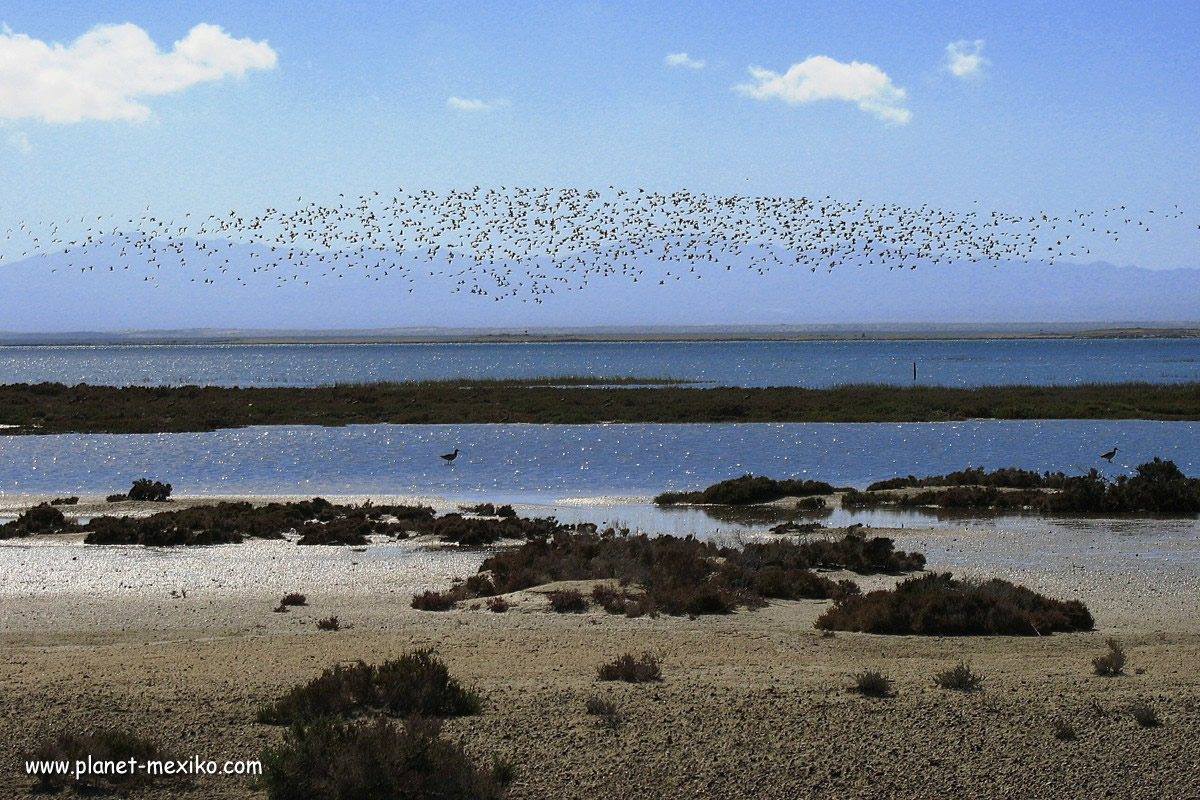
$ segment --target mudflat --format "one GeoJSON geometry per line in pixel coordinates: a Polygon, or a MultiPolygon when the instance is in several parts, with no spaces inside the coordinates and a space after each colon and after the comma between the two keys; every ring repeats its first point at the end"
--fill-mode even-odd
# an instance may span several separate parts
{"type": "MultiPolygon", "coordinates": [[[[443,731],[483,762],[498,754],[518,767],[510,797],[834,797],[1194,797],[1200,790],[1200,764],[1193,744],[1200,739],[1200,624],[1193,612],[1200,600],[1200,544],[1184,544],[1167,558],[1060,563],[1020,557],[1032,533],[941,528],[875,532],[896,537],[897,547],[925,551],[929,569],[969,573],[972,554],[999,547],[1014,554],[1010,564],[988,571],[1061,599],[1082,599],[1096,617],[1096,631],[1038,637],[911,637],[840,633],[828,638],[812,625],[828,601],[790,601],[720,616],[628,619],[601,611],[561,615],[550,610],[543,587],[512,594],[506,614],[469,602],[448,613],[412,610],[410,595],[474,571],[485,552],[438,549],[412,540],[363,550],[266,542],[199,548],[97,547],[43,537],[0,544],[0,666],[1,797],[25,797],[34,784],[23,768],[26,755],[57,732],[123,728],[152,739],[176,759],[246,760],[282,740],[283,729],[254,722],[256,709],[336,663],[380,662],[419,647],[433,647],[458,680],[483,692],[482,714],[448,721],[443,731]],[[597,667],[623,654],[649,651],[661,657],[663,681],[637,685],[597,680],[597,667]],[[961,662],[983,678],[980,692],[939,689],[933,677],[961,662]],[[1129,658],[1124,676],[1098,677],[1091,666],[1112,637],[1129,658]],[[893,680],[893,696],[873,699],[852,690],[857,673],[875,669],[893,680]],[[622,720],[615,730],[584,711],[591,696],[613,701],[622,720]],[[1162,724],[1143,728],[1131,714],[1136,703],[1149,704],[1162,724]],[[306,593],[309,604],[273,613],[285,590],[306,593]],[[337,615],[343,629],[320,632],[315,621],[337,615]]],[[[161,776],[136,797],[221,798],[266,797],[247,777],[161,776]]],[[[869,591],[901,578],[849,576],[869,591]]]]}

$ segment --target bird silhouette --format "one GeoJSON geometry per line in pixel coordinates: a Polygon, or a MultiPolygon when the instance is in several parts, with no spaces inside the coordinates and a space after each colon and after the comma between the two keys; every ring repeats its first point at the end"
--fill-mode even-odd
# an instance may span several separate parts
{"type": "Polygon", "coordinates": [[[1105,453],[1101,454],[1100,457],[1106,460],[1110,463],[1112,463],[1112,460],[1118,451],[1118,448],[1114,447],[1113,449],[1105,453]]]}
{"type": "Polygon", "coordinates": [[[441,455],[440,457],[444,460],[446,464],[452,463],[457,457],[460,451],[456,447],[453,452],[441,455]]]}

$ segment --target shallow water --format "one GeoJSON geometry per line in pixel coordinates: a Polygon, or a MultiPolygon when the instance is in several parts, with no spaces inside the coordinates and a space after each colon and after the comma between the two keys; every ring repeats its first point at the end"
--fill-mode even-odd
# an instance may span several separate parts
{"type": "Polygon", "coordinates": [[[197,433],[135,434],[70,434],[0,438],[0,494],[106,494],[126,491],[135,478],[146,477],[171,483],[177,494],[431,494],[449,498],[543,503],[566,497],[651,496],[667,490],[697,489],[747,472],[779,478],[806,478],[859,487],[893,476],[941,474],[969,466],[1010,467],[1080,473],[1093,466],[1110,477],[1126,472],[1157,455],[1172,460],[1188,475],[1200,472],[1200,422],[1045,420],[926,423],[872,423],[531,425],[527,424],[457,425],[264,426],[197,433]],[[1097,456],[1117,443],[1122,448],[1111,466],[1097,456]],[[458,446],[463,452],[449,465],[438,456],[458,446]]]}
{"type": "Polygon", "coordinates": [[[740,341],[372,344],[0,346],[0,384],[57,381],[69,384],[120,385],[316,386],[345,383],[463,378],[523,378],[573,376],[676,378],[706,385],[823,387],[851,383],[913,384],[913,366],[918,367],[916,383],[941,386],[1032,385],[1143,381],[1153,383],[1200,381],[1200,339],[1024,339],[1008,340],[966,339],[960,340],[740,341]]]}

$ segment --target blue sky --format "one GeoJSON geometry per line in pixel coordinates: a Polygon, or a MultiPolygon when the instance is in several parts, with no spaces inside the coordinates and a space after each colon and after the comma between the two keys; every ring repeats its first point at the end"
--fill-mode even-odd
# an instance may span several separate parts
{"type": "Polygon", "coordinates": [[[1095,242],[1093,259],[1152,268],[1197,267],[1200,215],[1200,4],[1190,2],[856,3],[829,2],[195,3],[108,2],[57,3],[8,1],[0,17],[0,231],[26,221],[48,224],[94,214],[135,215],[147,208],[168,219],[285,206],[300,196],[320,201],[377,190],[506,186],[600,187],[817,197],[967,210],[974,204],[1021,215],[1126,206],[1139,212],[1179,208],[1183,214],[1147,235],[1095,242]],[[91,35],[94,52],[82,72],[71,73],[63,59],[91,35]],[[96,33],[121,24],[122,43],[95,46],[96,33]]]}

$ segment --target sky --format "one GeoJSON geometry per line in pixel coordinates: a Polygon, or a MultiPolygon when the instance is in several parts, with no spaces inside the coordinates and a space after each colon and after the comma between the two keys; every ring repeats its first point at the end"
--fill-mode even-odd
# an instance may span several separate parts
{"type": "MultiPolygon", "coordinates": [[[[1155,270],[1200,267],[1200,4],[1189,2],[579,2],[433,3],[55,2],[10,0],[0,7],[0,228],[72,226],[91,216],[183,218],[288,207],[300,198],[324,203],[377,191],[490,187],[566,187],[816,198],[965,210],[978,207],[1025,215],[1119,208],[1158,213],[1152,233],[1093,241],[1088,259],[1155,270]]],[[[511,304],[511,324],[605,324],[605,311],[575,300],[535,310],[511,304]]],[[[653,322],[664,309],[664,296],[625,290],[593,298],[622,304],[629,322],[653,322]]],[[[397,298],[396,324],[428,324],[445,316],[442,296],[432,288],[424,298],[397,298]]],[[[220,287],[179,319],[201,323],[223,304],[220,287]]],[[[0,275],[21,261],[12,241],[0,243],[0,275]]],[[[295,320],[320,297],[288,294],[295,320]]],[[[743,322],[758,322],[743,296],[743,322]]],[[[80,330],[91,319],[56,322],[80,330]]],[[[183,303],[146,295],[145,304],[183,303]]],[[[488,319],[510,319],[490,308],[488,319]]]]}

